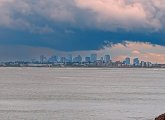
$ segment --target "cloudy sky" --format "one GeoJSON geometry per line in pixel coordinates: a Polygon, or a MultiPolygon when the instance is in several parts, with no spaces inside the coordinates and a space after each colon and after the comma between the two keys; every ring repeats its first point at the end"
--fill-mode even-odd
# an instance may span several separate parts
{"type": "Polygon", "coordinates": [[[12,59],[32,57],[40,54],[53,55],[51,54],[75,53],[88,54],[92,52],[96,52],[99,54],[104,54],[111,53],[114,59],[122,59],[126,56],[135,57],[139,57],[144,60],[149,60],[155,62],[165,63],[165,1],[163,0],[0,0],[0,60],[7,59],[12,59]]]}

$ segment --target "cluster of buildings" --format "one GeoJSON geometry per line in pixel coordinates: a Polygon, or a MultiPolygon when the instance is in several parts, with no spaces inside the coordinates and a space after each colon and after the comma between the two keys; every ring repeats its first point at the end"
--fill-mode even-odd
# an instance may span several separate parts
{"type": "Polygon", "coordinates": [[[130,57],[126,57],[123,61],[112,61],[110,55],[104,55],[104,56],[99,58],[97,54],[92,54],[89,56],[83,57],[80,55],[74,56],[70,54],[71,55],[63,56],[52,56],[48,58],[46,56],[42,55],[39,57],[39,60],[33,59],[29,62],[20,61],[12,62],[6,62],[0,65],[1,66],[17,66],[22,67],[20,66],[27,67],[102,67],[119,68],[156,68],[154,67],[161,68],[165,68],[165,65],[163,64],[153,64],[150,62],[140,61],[139,58],[134,58],[133,61],[130,57]]]}
{"type": "MultiPolygon", "coordinates": [[[[97,54],[92,54],[89,56],[83,58],[81,55],[74,56],[74,58],[71,54],[64,57],[65,56],[51,56],[51,57],[47,59],[46,57],[42,55],[40,57],[40,61],[38,62],[43,63],[66,63],[64,64],[71,63],[93,63],[99,61],[98,58],[97,54]]],[[[104,62],[110,62],[111,60],[111,59],[110,55],[105,55],[103,58],[102,56],[100,60],[104,62]]],[[[36,62],[34,59],[32,62],[36,62]]]]}
{"type": "Polygon", "coordinates": [[[155,65],[150,62],[140,61],[139,58],[134,58],[132,63],[131,61],[132,61],[130,57],[126,57],[124,61],[120,62],[122,61],[117,61],[113,62],[110,55],[105,55],[103,58],[102,56],[99,60],[97,54],[92,54],[89,56],[84,57],[84,58],[80,55],[74,57],[71,55],[65,56],[67,57],[53,56],[48,59],[44,56],[40,56],[40,63],[51,63],[55,64],[62,63],[66,65],[80,65],[89,66],[110,67],[154,67],[155,65]]]}
{"type": "Polygon", "coordinates": [[[130,66],[137,67],[152,67],[155,65],[150,62],[140,61],[139,58],[134,58],[133,61],[132,65],[131,63],[131,58],[128,57],[127,56],[123,62],[124,65],[128,66],[132,67],[130,66]]]}

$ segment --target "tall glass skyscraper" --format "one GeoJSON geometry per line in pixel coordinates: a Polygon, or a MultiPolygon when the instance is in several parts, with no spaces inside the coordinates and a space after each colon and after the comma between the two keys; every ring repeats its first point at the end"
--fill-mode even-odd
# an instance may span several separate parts
{"type": "Polygon", "coordinates": [[[134,60],[133,58],[133,64],[136,66],[140,65],[139,64],[139,58],[135,58],[134,60]]]}
{"type": "Polygon", "coordinates": [[[131,63],[131,60],[128,56],[125,60],[125,64],[128,65],[132,64],[131,63]]]}
{"type": "Polygon", "coordinates": [[[97,60],[97,54],[91,54],[91,62],[96,62],[97,60]]]}
{"type": "Polygon", "coordinates": [[[106,63],[110,62],[111,58],[110,59],[110,55],[105,55],[104,60],[106,63]]]}

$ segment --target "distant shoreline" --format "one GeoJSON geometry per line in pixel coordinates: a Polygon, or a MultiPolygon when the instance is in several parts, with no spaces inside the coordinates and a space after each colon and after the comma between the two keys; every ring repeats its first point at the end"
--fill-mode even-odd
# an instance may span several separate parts
{"type": "Polygon", "coordinates": [[[75,62],[71,63],[70,62],[66,63],[44,63],[36,62],[38,63],[24,62],[5,62],[7,63],[2,63],[1,62],[0,67],[44,67],[51,68],[49,67],[54,68],[165,68],[165,64],[154,64],[150,63],[146,64],[148,63],[142,64],[127,64],[120,62],[111,62],[107,63],[101,62],[102,63],[96,62],[89,63],[83,62],[77,62],[79,63],[75,62]]]}
{"type": "Polygon", "coordinates": [[[67,66],[63,67],[59,67],[45,66],[0,66],[0,68],[60,68],[58,69],[63,68],[88,68],[86,69],[90,68],[88,69],[93,68],[100,68],[115,69],[165,69],[165,67],[97,67],[99,66],[93,67],[79,67],[81,66],[73,67],[69,67],[67,66]]]}

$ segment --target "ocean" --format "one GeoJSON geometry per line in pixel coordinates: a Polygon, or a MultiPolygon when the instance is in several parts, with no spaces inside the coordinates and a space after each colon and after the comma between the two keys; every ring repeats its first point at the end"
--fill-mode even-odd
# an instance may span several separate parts
{"type": "Polygon", "coordinates": [[[155,117],[165,112],[165,69],[133,69],[112,68],[114,69],[106,68],[25,68],[0,68],[0,120],[154,120],[155,117]]]}

